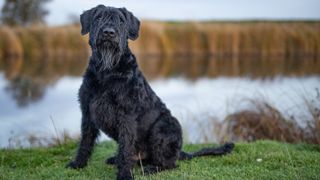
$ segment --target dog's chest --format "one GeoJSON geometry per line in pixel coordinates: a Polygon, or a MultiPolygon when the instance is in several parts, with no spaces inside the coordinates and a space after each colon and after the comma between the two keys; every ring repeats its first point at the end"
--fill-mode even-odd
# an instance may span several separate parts
{"type": "Polygon", "coordinates": [[[126,88],[127,89],[115,89],[115,87],[110,88],[106,87],[100,87],[98,92],[97,90],[91,99],[89,104],[90,118],[98,128],[113,138],[116,139],[118,132],[118,128],[119,116],[123,114],[128,114],[128,104],[132,104],[132,97],[129,95],[130,89],[126,88]]]}

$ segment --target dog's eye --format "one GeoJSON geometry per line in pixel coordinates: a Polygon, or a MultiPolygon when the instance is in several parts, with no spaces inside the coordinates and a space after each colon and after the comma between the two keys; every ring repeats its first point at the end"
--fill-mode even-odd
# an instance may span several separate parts
{"type": "Polygon", "coordinates": [[[120,22],[121,24],[125,22],[123,18],[120,18],[120,22]]]}
{"type": "Polygon", "coordinates": [[[100,21],[102,18],[102,17],[103,16],[99,15],[95,18],[100,21]]]}

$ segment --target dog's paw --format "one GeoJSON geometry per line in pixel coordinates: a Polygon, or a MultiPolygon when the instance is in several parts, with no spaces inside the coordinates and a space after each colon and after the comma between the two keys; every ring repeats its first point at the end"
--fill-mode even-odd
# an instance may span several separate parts
{"type": "Polygon", "coordinates": [[[223,145],[224,149],[224,152],[227,153],[231,153],[235,146],[235,144],[231,142],[229,142],[223,145]]]}
{"type": "Polygon", "coordinates": [[[116,164],[116,157],[112,156],[114,157],[107,158],[105,161],[106,164],[112,165],[116,164]]]}
{"type": "Polygon", "coordinates": [[[118,172],[117,176],[117,180],[134,180],[133,174],[129,172],[125,171],[127,172],[118,172]]]}
{"type": "Polygon", "coordinates": [[[79,169],[82,168],[86,166],[86,164],[75,162],[77,161],[72,161],[65,166],[67,168],[75,169],[79,169]]]}

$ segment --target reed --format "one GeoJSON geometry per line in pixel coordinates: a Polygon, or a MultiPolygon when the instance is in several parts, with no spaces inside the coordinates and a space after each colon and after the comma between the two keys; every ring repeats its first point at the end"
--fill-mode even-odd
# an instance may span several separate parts
{"type": "Polygon", "coordinates": [[[36,26],[32,27],[25,28],[19,27],[14,28],[6,27],[0,27],[0,58],[5,59],[13,57],[21,57],[30,59],[32,58],[36,59],[43,58],[52,58],[56,59],[60,58],[80,56],[88,56],[89,52],[88,46],[86,42],[86,37],[80,36],[79,31],[79,27],[77,26],[53,27],[51,28],[40,26],[36,26]]]}
{"type": "Polygon", "coordinates": [[[22,47],[20,39],[19,39],[14,31],[12,31],[12,29],[6,26],[0,26],[0,59],[9,58],[17,58],[22,56],[23,52],[23,47],[22,47]]]}
{"type": "MultiPolygon", "coordinates": [[[[247,56],[264,57],[286,57],[309,56],[317,59],[320,55],[320,22],[178,22],[180,23],[168,22],[144,21],[141,26],[140,38],[136,41],[130,42],[130,46],[137,55],[157,55],[168,56],[181,55],[185,56],[196,55],[224,56],[231,57],[247,56]]],[[[69,25],[71,26],[53,27],[49,27],[37,26],[25,28],[18,27],[14,28],[4,27],[0,27],[0,58],[6,58],[11,56],[38,57],[60,57],[80,55],[83,56],[88,56],[90,49],[87,44],[88,36],[80,36],[80,29],[79,25],[69,25]]]]}

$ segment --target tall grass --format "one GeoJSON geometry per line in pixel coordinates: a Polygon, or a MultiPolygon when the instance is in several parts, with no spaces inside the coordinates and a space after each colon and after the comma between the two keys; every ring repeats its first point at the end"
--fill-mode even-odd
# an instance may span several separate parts
{"type": "MultiPolygon", "coordinates": [[[[320,22],[183,22],[179,23],[167,22],[160,22],[144,21],[141,26],[140,38],[136,41],[130,42],[130,46],[137,55],[163,55],[167,56],[178,55],[190,56],[191,55],[204,55],[225,56],[232,57],[245,56],[268,57],[272,56],[285,57],[310,56],[314,58],[318,58],[320,54],[320,22]]],[[[61,57],[75,55],[89,56],[89,48],[87,44],[87,36],[80,36],[80,26],[44,27],[40,26],[25,28],[11,28],[2,26],[0,29],[0,58],[6,58],[12,56],[35,57],[61,57]]]]}
{"type": "Polygon", "coordinates": [[[269,56],[274,56],[293,57],[299,55],[309,55],[315,57],[319,56],[320,52],[320,23],[316,22],[265,22],[235,22],[231,23],[215,22],[205,22],[201,23],[197,22],[179,23],[165,23],[145,22],[142,27],[140,40],[132,44],[140,49],[137,53],[148,54],[183,55],[206,54],[220,56],[260,56],[264,57],[269,56]]]}
{"type": "Polygon", "coordinates": [[[23,48],[21,44],[21,42],[14,31],[12,31],[12,29],[8,27],[4,26],[5,27],[0,27],[0,59],[7,58],[17,58],[22,56],[23,52],[23,48]]]}
{"type": "Polygon", "coordinates": [[[5,59],[15,56],[31,59],[47,58],[48,59],[52,58],[53,59],[73,57],[81,57],[85,56],[87,57],[89,53],[89,49],[86,41],[87,37],[84,37],[79,34],[79,26],[74,26],[54,27],[50,28],[41,26],[36,26],[34,27],[23,28],[21,27],[14,28],[4,27],[0,27],[0,58],[5,59]]]}

